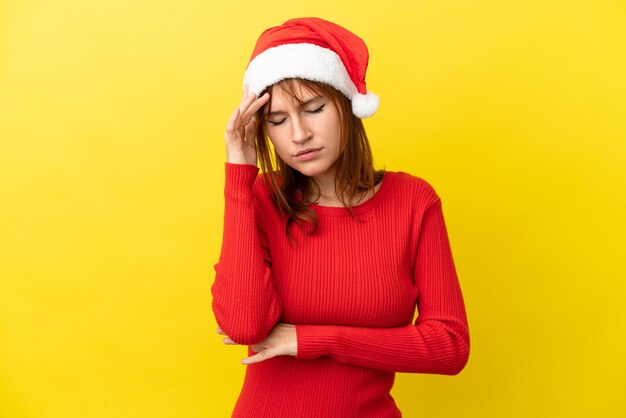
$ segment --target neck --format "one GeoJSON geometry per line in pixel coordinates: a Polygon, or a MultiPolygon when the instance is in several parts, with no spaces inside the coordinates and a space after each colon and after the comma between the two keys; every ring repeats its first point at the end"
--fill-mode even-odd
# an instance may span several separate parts
{"type": "Polygon", "coordinates": [[[336,191],[335,186],[335,178],[334,173],[324,173],[324,175],[317,176],[313,177],[313,178],[318,185],[320,189],[320,198],[321,198],[327,201],[330,200],[338,200],[336,191]]]}
{"type": "MultiPolygon", "coordinates": [[[[335,187],[335,175],[334,171],[327,171],[321,175],[312,177],[320,187],[320,195],[316,200],[318,204],[329,206],[343,206],[337,195],[335,187]]],[[[366,200],[373,196],[380,187],[380,183],[374,186],[374,190],[369,190],[362,198],[366,200]]],[[[352,205],[360,196],[354,196],[349,201],[352,205]]],[[[312,195],[309,199],[313,199],[312,195]]]]}

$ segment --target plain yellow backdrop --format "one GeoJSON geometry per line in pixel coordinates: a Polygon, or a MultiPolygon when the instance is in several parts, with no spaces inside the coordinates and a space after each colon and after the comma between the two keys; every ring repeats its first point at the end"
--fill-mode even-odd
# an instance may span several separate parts
{"type": "Polygon", "coordinates": [[[399,373],[392,394],[406,417],[618,417],[626,412],[626,314],[626,7],[623,1],[468,1],[342,2],[242,1],[235,2],[118,0],[100,1],[3,0],[0,4],[0,412],[2,418],[189,418],[229,416],[242,384],[246,348],[222,345],[211,310],[210,288],[222,238],[225,124],[240,97],[242,76],[260,31],[295,16],[319,16],[346,26],[364,39],[371,50],[367,86],[382,98],[378,113],[366,121],[377,168],[408,172],[428,180],[442,197],[449,235],[466,303],[472,343],[469,364],[458,377],[399,373]]]}

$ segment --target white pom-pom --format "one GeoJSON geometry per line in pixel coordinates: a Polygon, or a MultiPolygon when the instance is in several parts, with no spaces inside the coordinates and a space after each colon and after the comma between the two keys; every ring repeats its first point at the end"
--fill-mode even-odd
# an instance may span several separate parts
{"type": "Polygon", "coordinates": [[[379,97],[375,94],[368,91],[366,95],[358,93],[352,97],[352,108],[354,115],[360,118],[366,118],[372,116],[377,110],[379,106],[379,97]]]}

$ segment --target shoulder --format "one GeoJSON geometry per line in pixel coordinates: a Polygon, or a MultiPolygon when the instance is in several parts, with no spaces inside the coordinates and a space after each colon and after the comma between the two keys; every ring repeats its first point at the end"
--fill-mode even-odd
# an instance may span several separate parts
{"type": "Polygon", "coordinates": [[[396,187],[394,187],[395,191],[411,198],[415,205],[427,207],[439,200],[440,200],[436,190],[432,184],[424,178],[416,175],[401,171],[395,171],[391,172],[387,172],[392,179],[396,187]]]}
{"type": "Polygon", "coordinates": [[[261,190],[265,188],[267,188],[267,182],[266,177],[267,177],[266,173],[260,172],[259,172],[254,182],[253,187],[255,191],[256,192],[261,190]]]}
{"type": "Polygon", "coordinates": [[[271,189],[269,184],[270,180],[270,176],[266,173],[260,171],[255,180],[253,185],[253,189],[256,195],[260,196],[265,195],[269,195],[271,189]]]}
{"type": "Polygon", "coordinates": [[[259,209],[268,209],[273,206],[271,195],[270,179],[268,174],[260,172],[257,176],[253,184],[253,192],[259,209]]]}

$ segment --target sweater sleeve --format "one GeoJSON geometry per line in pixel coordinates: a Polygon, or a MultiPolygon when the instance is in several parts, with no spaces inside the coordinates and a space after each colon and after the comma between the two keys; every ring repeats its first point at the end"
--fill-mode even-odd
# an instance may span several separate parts
{"type": "Polygon", "coordinates": [[[413,324],[392,328],[377,328],[317,325],[296,325],[298,347],[297,358],[310,359],[322,356],[329,356],[337,361],[385,371],[453,375],[458,374],[465,366],[468,360],[470,343],[468,325],[462,293],[455,269],[442,209],[441,199],[437,198],[424,213],[413,269],[415,284],[419,290],[417,301],[418,316],[413,324]]]}
{"type": "Polygon", "coordinates": [[[252,345],[264,340],[275,325],[282,314],[282,302],[276,290],[271,273],[271,261],[267,243],[267,238],[262,227],[253,186],[259,170],[257,166],[246,164],[234,164],[225,162],[225,201],[223,235],[220,257],[214,267],[216,274],[211,288],[212,298],[212,307],[217,323],[230,339],[239,344],[252,345]]]}

